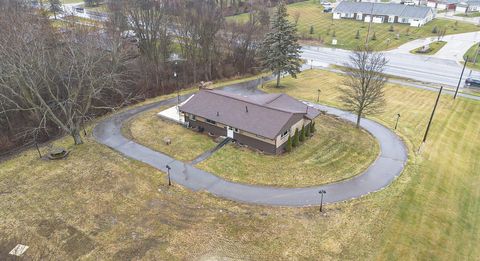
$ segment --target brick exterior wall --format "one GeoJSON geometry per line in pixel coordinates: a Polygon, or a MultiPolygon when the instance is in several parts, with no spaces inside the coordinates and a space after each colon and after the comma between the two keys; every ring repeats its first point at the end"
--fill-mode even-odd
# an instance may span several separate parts
{"type": "MultiPolygon", "coordinates": [[[[276,144],[271,144],[254,138],[234,132],[233,139],[239,143],[251,147],[251,148],[260,150],[268,154],[279,154],[283,152],[283,146],[276,148],[276,144]]],[[[197,120],[191,120],[187,118],[186,121],[190,127],[194,128],[199,127],[203,127],[205,133],[212,133],[215,137],[222,136],[227,136],[227,129],[212,124],[197,120]]]]}

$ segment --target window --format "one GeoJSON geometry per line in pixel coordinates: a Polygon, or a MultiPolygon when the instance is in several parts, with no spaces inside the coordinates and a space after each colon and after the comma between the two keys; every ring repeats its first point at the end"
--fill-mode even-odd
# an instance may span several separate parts
{"type": "Polygon", "coordinates": [[[216,122],[212,120],[208,119],[206,119],[206,122],[214,125],[216,124],[216,122]]]}
{"type": "Polygon", "coordinates": [[[191,121],[195,121],[196,120],[196,116],[191,114],[189,114],[189,118],[191,121]]]}
{"type": "Polygon", "coordinates": [[[288,134],[290,132],[287,130],[281,135],[281,139],[285,138],[288,134]]]}
{"type": "Polygon", "coordinates": [[[363,19],[363,15],[361,13],[357,13],[356,19],[358,20],[362,20],[363,19]]]}

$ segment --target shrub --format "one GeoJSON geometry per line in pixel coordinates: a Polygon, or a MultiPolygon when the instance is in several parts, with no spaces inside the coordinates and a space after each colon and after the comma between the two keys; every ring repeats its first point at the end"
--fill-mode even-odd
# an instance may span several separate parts
{"type": "Polygon", "coordinates": [[[310,28],[310,34],[314,34],[314,28],[312,25],[310,28]]]}
{"type": "Polygon", "coordinates": [[[316,132],[315,126],[315,122],[312,122],[311,126],[309,127],[311,128],[310,131],[312,134],[316,132]]]}
{"type": "Polygon", "coordinates": [[[389,29],[390,32],[394,32],[394,28],[392,24],[389,29]]]}
{"type": "Polygon", "coordinates": [[[293,147],[297,147],[299,144],[299,134],[298,129],[296,129],[294,135],[292,145],[293,147]]]}
{"type": "Polygon", "coordinates": [[[305,127],[303,126],[300,133],[299,141],[303,142],[304,140],[305,142],[305,127]]]}
{"type": "Polygon", "coordinates": [[[359,39],[360,37],[360,33],[358,29],[356,33],[355,39],[359,39]]]}
{"type": "Polygon", "coordinates": [[[372,37],[371,40],[377,40],[376,36],[376,32],[374,32],[372,37]]]}
{"type": "Polygon", "coordinates": [[[310,125],[309,123],[305,129],[305,134],[306,138],[310,137],[311,131],[311,124],[313,123],[310,123],[310,125]]]}
{"type": "Polygon", "coordinates": [[[433,35],[434,34],[437,34],[438,33],[438,29],[436,25],[432,30],[433,35]]]}
{"type": "Polygon", "coordinates": [[[285,151],[288,152],[292,151],[292,140],[290,136],[289,136],[285,147],[285,151]]]}

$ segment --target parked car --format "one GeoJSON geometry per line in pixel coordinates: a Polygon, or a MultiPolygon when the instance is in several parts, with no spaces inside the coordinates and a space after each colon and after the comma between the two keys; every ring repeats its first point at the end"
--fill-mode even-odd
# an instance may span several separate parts
{"type": "Polygon", "coordinates": [[[465,85],[467,86],[471,86],[480,87],[480,79],[475,79],[470,77],[465,80],[465,85]]]}
{"type": "Polygon", "coordinates": [[[333,8],[331,7],[325,7],[323,10],[324,13],[328,13],[332,12],[333,8]]]}

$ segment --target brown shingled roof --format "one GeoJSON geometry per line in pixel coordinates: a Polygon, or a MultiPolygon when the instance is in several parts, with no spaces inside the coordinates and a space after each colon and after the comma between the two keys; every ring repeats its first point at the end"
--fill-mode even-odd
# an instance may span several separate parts
{"type": "Polygon", "coordinates": [[[192,114],[258,135],[271,139],[275,139],[279,134],[290,128],[291,125],[304,117],[312,119],[318,116],[320,113],[317,109],[310,107],[299,101],[285,94],[260,94],[247,96],[243,96],[219,90],[201,90],[180,107],[180,111],[192,114]]]}

